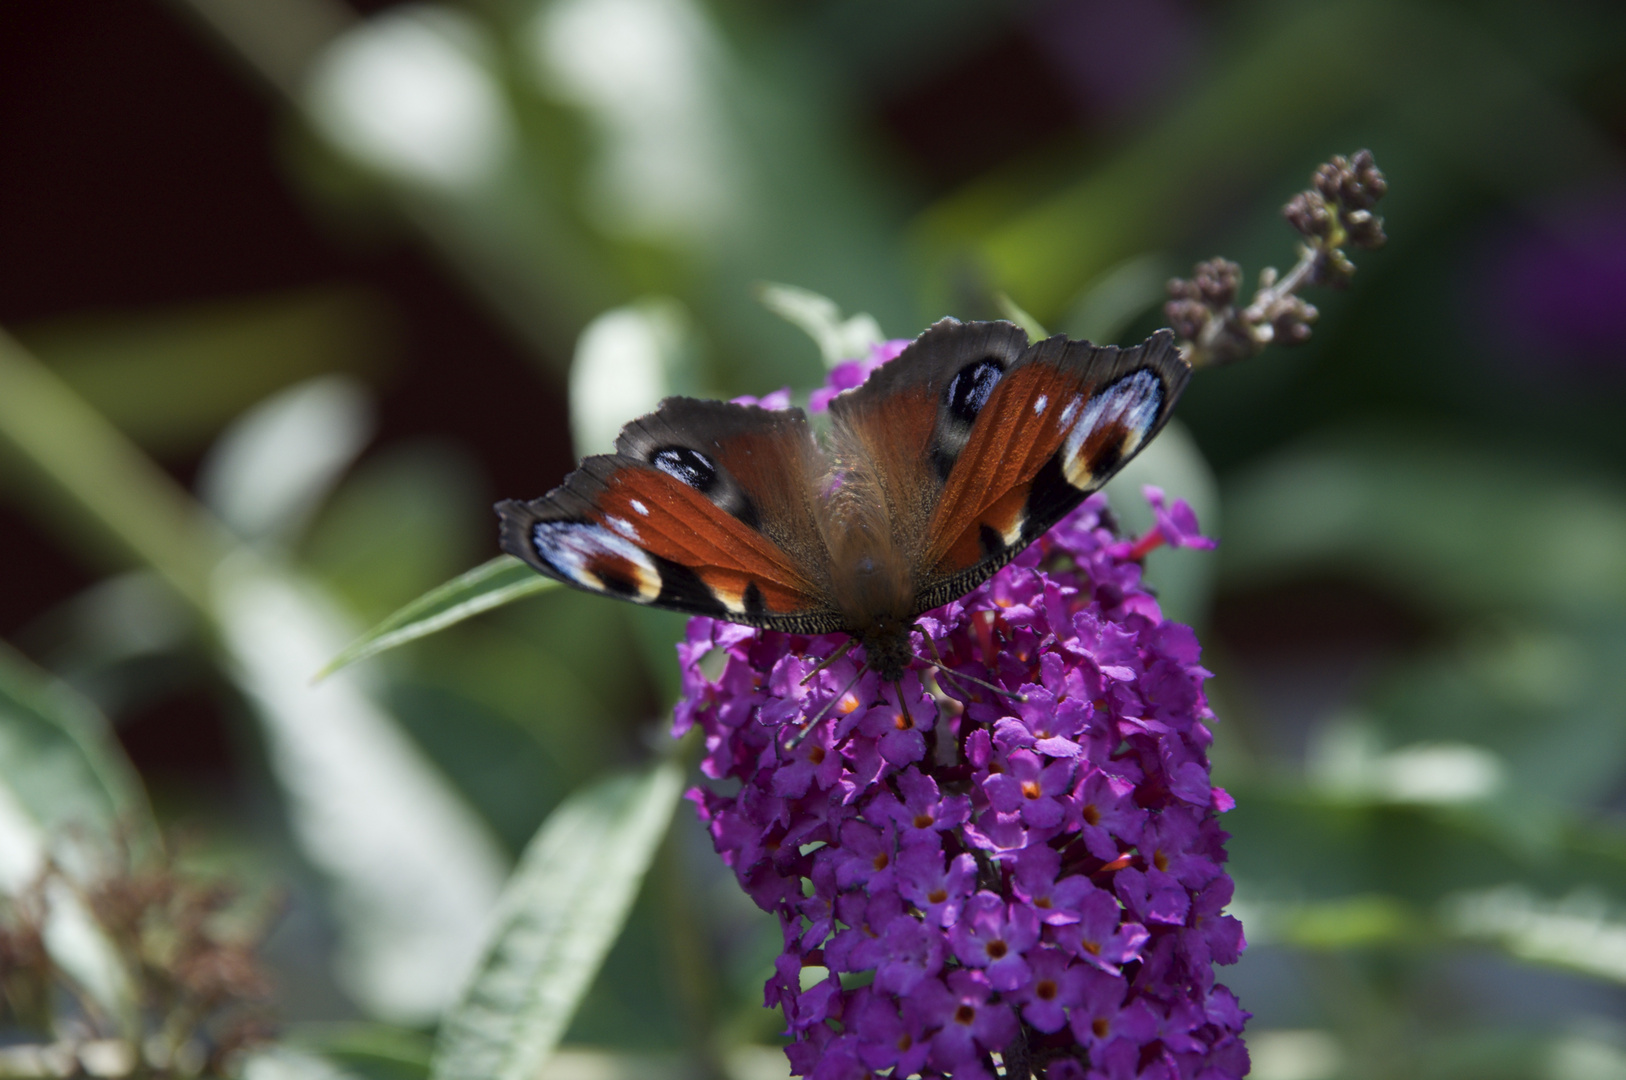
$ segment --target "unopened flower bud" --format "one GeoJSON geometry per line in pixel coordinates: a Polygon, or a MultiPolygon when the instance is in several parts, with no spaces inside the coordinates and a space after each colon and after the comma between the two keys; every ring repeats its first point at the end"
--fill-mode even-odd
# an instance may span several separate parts
{"type": "Polygon", "coordinates": [[[1194,281],[1173,276],[1166,284],[1166,290],[1169,296],[1174,299],[1182,299],[1201,300],[1201,292],[1194,281]]]}
{"type": "Polygon", "coordinates": [[[1185,340],[1195,340],[1200,334],[1210,314],[1209,309],[1198,300],[1190,299],[1173,299],[1165,304],[1164,313],[1171,327],[1179,337],[1185,340]]]}
{"type": "Polygon", "coordinates": [[[1386,235],[1383,229],[1382,220],[1365,209],[1348,212],[1343,218],[1343,224],[1351,245],[1358,248],[1373,249],[1380,247],[1386,242],[1386,235]]]}
{"type": "Polygon", "coordinates": [[[1199,264],[1196,268],[1195,282],[1203,300],[1216,309],[1224,307],[1234,302],[1241,283],[1241,269],[1238,264],[1222,258],[1215,258],[1199,264]]]}
{"type": "Polygon", "coordinates": [[[1320,194],[1312,191],[1304,191],[1294,196],[1283,208],[1284,216],[1294,229],[1307,238],[1324,240],[1330,236],[1332,230],[1333,216],[1328,203],[1320,194]]]}
{"type": "Polygon", "coordinates": [[[1275,313],[1271,322],[1274,341],[1284,345],[1298,345],[1310,339],[1312,325],[1319,316],[1319,310],[1299,297],[1293,296],[1285,299],[1275,313]]]}
{"type": "Polygon", "coordinates": [[[1340,197],[1340,191],[1346,171],[1340,166],[1346,164],[1341,156],[1335,156],[1331,161],[1319,165],[1312,175],[1312,184],[1315,190],[1329,203],[1337,202],[1340,197]]]}
{"type": "Polygon", "coordinates": [[[1372,153],[1363,149],[1355,154],[1342,168],[1343,175],[1340,186],[1339,200],[1347,208],[1355,210],[1367,210],[1387,193],[1386,179],[1376,166],[1372,153]]]}

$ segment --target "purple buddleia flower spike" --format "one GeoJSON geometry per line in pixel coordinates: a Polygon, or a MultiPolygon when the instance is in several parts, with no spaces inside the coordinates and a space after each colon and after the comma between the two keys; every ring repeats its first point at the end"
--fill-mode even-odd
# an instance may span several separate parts
{"type": "MultiPolygon", "coordinates": [[[[992,1078],[1007,1053],[1024,1055],[1033,1075],[1068,1080],[1128,1077],[1239,1078],[1250,1068],[1241,1033],[1248,1015],[1214,978],[1213,965],[1233,963],[1245,946],[1240,922],[1223,912],[1232,892],[1218,817],[1233,801],[1209,779],[1210,712],[1195,634],[1167,620],[1141,580],[1141,558],[1155,546],[1210,548],[1188,504],[1147,488],[1157,524],[1139,540],[1120,539],[1104,524],[1105,497],[1096,494],[979,589],[919,619],[914,667],[895,686],[860,672],[861,652],[837,659],[803,685],[803,678],[847,641],[747,629],[705,618],[693,619],[679,653],[684,684],[673,733],[699,726],[706,741],[701,773],[730,787],[689,792],[718,850],[755,903],[779,918],[785,944],[764,998],[785,1016],[792,1072],[822,1080],[890,1073],[992,1078]],[[1004,697],[935,670],[936,663],[1012,692],[1004,697]],[[824,710],[799,741],[789,738],[824,710]]],[[[890,342],[835,370],[811,404],[818,411],[898,351],[890,342]]]]}

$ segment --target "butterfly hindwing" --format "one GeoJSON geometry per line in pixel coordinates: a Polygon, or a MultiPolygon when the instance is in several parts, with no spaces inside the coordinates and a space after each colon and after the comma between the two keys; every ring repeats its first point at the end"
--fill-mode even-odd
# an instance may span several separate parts
{"type": "Polygon", "coordinates": [[[940,495],[928,528],[917,575],[917,610],[925,611],[963,593],[993,573],[1100,487],[1162,427],[1191,373],[1168,331],[1162,331],[1130,350],[1055,337],[1033,344],[990,390],[940,495]]]}
{"type": "Polygon", "coordinates": [[[545,574],[577,587],[655,606],[792,632],[821,633],[844,629],[844,619],[832,608],[824,580],[825,555],[808,500],[813,489],[807,477],[819,459],[805,417],[798,410],[772,411],[720,402],[673,398],[622,430],[616,454],[590,457],[560,487],[539,500],[499,503],[503,548],[545,574]]]}

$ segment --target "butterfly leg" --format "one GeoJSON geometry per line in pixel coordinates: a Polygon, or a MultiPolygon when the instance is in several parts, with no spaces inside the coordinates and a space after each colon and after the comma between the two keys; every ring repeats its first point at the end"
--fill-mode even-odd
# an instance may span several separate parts
{"type": "Polygon", "coordinates": [[[860,666],[854,676],[844,688],[823,705],[813,717],[803,723],[785,744],[786,749],[795,750],[813,728],[817,726],[833,707],[846,696],[868,670],[868,664],[860,666]]]}
{"type": "Polygon", "coordinates": [[[846,655],[857,642],[855,638],[850,638],[829,656],[822,660],[800,680],[800,684],[804,686],[819,673],[832,664],[846,655]]]}
{"type": "Polygon", "coordinates": [[[1027,696],[1019,692],[1009,690],[967,674],[950,669],[944,663],[931,636],[923,633],[923,638],[932,652],[932,663],[939,673],[953,681],[961,681],[981,687],[998,695],[1010,698],[1019,703],[1026,703],[1027,696]]]}

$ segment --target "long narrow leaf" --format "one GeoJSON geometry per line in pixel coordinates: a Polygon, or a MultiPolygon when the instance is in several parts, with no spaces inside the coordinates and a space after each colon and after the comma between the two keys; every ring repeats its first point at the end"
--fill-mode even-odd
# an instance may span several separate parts
{"type": "Polygon", "coordinates": [[[501,555],[432,590],[401,608],[350,644],[316,676],[319,680],[348,665],[441,630],[480,613],[555,587],[558,582],[540,575],[512,556],[501,555]]]}
{"type": "Polygon", "coordinates": [[[312,687],[308,675],[354,631],[319,589],[245,551],[223,564],[216,583],[216,618],[232,675],[262,724],[270,768],[288,797],[289,823],[304,853],[332,882],[335,921],[341,933],[336,968],[342,985],[370,1012],[395,1022],[422,1025],[441,1014],[480,954],[485,926],[501,893],[508,863],[485,823],[399,724],[362,673],[351,671],[312,687]]]}
{"type": "Polygon", "coordinates": [[[62,520],[61,528],[97,541],[111,540],[123,556],[151,567],[177,592],[203,612],[209,609],[209,576],[230,540],[169,476],[9,336],[0,329],[0,452],[9,448],[37,475],[39,502],[54,517],[69,508],[77,520],[62,520]]]}
{"type": "Polygon", "coordinates": [[[681,786],[681,770],[675,762],[665,762],[642,774],[604,780],[571,797],[553,813],[530,844],[504,895],[489,948],[464,996],[442,1025],[432,1072],[433,1080],[533,1080],[549,1057],[619,933],[655,851],[668,826],[681,786]]]}

